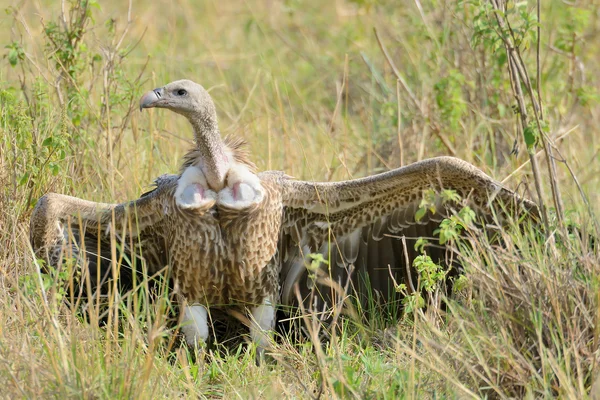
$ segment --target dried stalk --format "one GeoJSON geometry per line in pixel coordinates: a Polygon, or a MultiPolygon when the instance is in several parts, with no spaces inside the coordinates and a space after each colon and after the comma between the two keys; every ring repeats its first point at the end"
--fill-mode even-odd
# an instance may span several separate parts
{"type": "MultiPolygon", "coordinates": [[[[533,107],[535,119],[543,149],[546,155],[547,166],[550,179],[551,188],[559,223],[562,224],[563,220],[563,206],[557,179],[556,170],[555,159],[552,154],[552,143],[550,138],[546,136],[541,127],[541,120],[543,120],[541,102],[537,103],[528,74],[518,48],[516,50],[517,61],[521,63],[523,74],[525,78],[525,85],[534,107],[533,107]]],[[[539,80],[537,83],[538,89],[540,85],[539,80]]]]}
{"type": "Polygon", "coordinates": [[[402,121],[401,111],[400,88],[401,82],[397,80],[396,88],[397,104],[397,119],[398,117],[397,126],[397,134],[399,150],[400,166],[404,166],[404,149],[401,131],[402,121]]]}
{"type": "MultiPolygon", "coordinates": [[[[381,50],[385,58],[392,70],[397,80],[397,84],[401,85],[408,95],[424,120],[427,121],[428,117],[425,111],[397,68],[380,38],[376,28],[374,28],[374,34],[381,50]]],[[[429,123],[427,126],[437,136],[448,151],[451,156],[456,156],[456,151],[451,144],[447,137],[444,136],[438,124],[429,123]]],[[[399,93],[397,89],[397,101],[400,102],[399,93]]],[[[419,154],[419,161],[421,158],[421,154],[419,154]]],[[[403,162],[401,159],[401,165],[403,162]]]]}
{"type": "MultiPolygon", "coordinates": [[[[537,31],[536,62],[537,90],[537,97],[533,90],[530,78],[519,48],[515,46],[516,40],[514,32],[508,20],[501,16],[501,13],[493,13],[500,30],[498,36],[503,41],[508,58],[509,72],[514,95],[517,100],[521,122],[522,132],[528,125],[528,117],[523,93],[521,89],[521,85],[525,86],[529,98],[531,102],[540,141],[546,157],[548,171],[554,204],[559,222],[562,226],[563,218],[563,206],[557,179],[555,160],[552,154],[552,142],[543,132],[541,122],[544,118],[541,97],[541,76],[540,53],[541,28],[538,24],[537,31]],[[509,32],[510,38],[505,37],[501,32],[509,32]]],[[[539,203],[542,210],[542,214],[546,228],[548,228],[547,212],[542,199],[541,180],[539,169],[534,151],[529,153],[539,203]]],[[[506,3],[501,0],[491,0],[494,10],[506,12],[506,3]]],[[[541,15],[541,6],[538,0],[537,6],[538,23],[541,15]]]]}
{"type": "MultiPolygon", "coordinates": [[[[518,105],[521,122],[521,132],[523,133],[528,124],[527,121],[528,118],[523,94],[521,88],[521,83],[518,74],[515,70],[517,67],[513,59],[509,56],[509,74],[514,95],[518,105]]],[[[542,193],[541,178],[538,163],[534,153],[528,153],[530,158],[536,191],[538,198],[538,203],[540,207],[544,225],[547,232],[549,227],[547,212],[544,202],[542,193]]],[[[506,52],[509,52],[508,47],[506,52]]]]}
{"type": "Polygon", "coordinates": [[[378,32],[376,28],[374,28],[374,32],[376,39],[383,54],[391,68],[398,81],[399,81],[403,88],[409,96],[416,108],[423,114],[425,114],[419,102],[414,94],[398,70],[396,66],[393,62],[387,50],[380,39],[378,32]]]}

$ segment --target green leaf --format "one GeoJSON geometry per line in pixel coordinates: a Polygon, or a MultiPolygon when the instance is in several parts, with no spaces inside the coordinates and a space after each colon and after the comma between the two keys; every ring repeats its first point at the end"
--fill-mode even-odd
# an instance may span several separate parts
{"type": "Polygon", "coordinates": [[[95,9],[101,10],[101,8],[100,4],[96,1],[94,0],[90,0],[88,3],[89,6],[92,7],[97,8],[95,9]]]}
{"type": "Polygon", "coordinates": [[[468,206],[465,206],[460,210],[458,214],[464,225],[469,225],[475,220],[476,216],[475,212],[468,206]]]}
{"type": "Polygon", "coordinates": [[[445,219],[440,223],[439,228],[434,231],[434,235],[439,235],[439,243],[442,245],[448,242],[448,241],[457,239],[462,229],[462,227],[455,216],[451,216],[453,217],[445,219]]]}
{"type": "Polygon", "coordinates": [[[415,213],[415,219],[416,221],[420,221],[425,215],[427,210],[425,207],[420,207],[415,213]]]}
{"type": "Polygon", "coordinates": [[[14,48],[10,50],[8,54],[8,59],[11,66],[14,67],[17,65],[18,61],[18,51],[14,48]]]}
{"type": "Polygon", "coordinates": [[[533,153],[538,139],[536,130],[530,125],[525,128],[523,135],[524,133],[524,138],[528,151],[528,152],[533,153]]]}
{"type": "Polygon", "coordinates": [[[402,283],[395,286],[395,292],[398,293],[405,293],[407,289],[407,288],[406,284],[402,283]]]}
{"type": "Polygon", "coordinates": [[[426,247],[429,243],[429,241],[428,240],[423,238],[424,237],[419,237],[416,242],[414,246],[415,251],[417,251],[421,253],[424,253],[425,251],[425,245],[426,247]]]}
{"type": "Polygon", "coordinates": [[[467,287],[469,283],[469,279],[464,275],[460,275],[454,280],[453,289],[454,290],[458,292],[459,292],[466,288],[467,287]]]}
{"type": "Polygon", "coordinates": [[[42,146],[45,147],[52,147],[54,143],[54,139],[53,136],[49,136],[42,142],[42,146]]]}
{"type": "Polygon", "coordinates": [[[443,189],[441,193],[442,197],[442,201],[444,204],[448,202],[458,202],[461,200],[461,196],[454,190],[450,189],[443,189]]]}
{"type": "Polygon", "coordinates": [[[305,266],[309,271],[314,272],[319,269],[321,264],[329,265],[329,261],[323,257],[324,256],[320,253],[312,253],[308,255],[311,259],[311,261],[310,265],[305,266]]]}
{"type": "Polygon", "coordinates": [[[18,185],[21,186],[27,183],[29,179],[30,174],[31,173],[27,172],[19,179],[18,185]]]}
{"type": "Polygon", "coordinates": [[[57,176],[59,172],[59,166],[55,163],[49,163],[48,166],[53,176],[57,176]]]}

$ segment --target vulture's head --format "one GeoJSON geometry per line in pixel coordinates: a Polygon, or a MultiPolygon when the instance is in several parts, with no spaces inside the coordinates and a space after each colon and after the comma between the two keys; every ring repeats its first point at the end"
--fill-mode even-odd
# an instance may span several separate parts
{"type": "Polygon", "coordinates": [[[201,85],[189,80],[179,80],[170,83],[160,88],[155,89],[148,92],[143,95],[140,101],[140,111],[144,108],[165,108],[188,117],[200,116],[205,117],[215,115],[215,109],[214,104],[209,94],[201,85]]]}

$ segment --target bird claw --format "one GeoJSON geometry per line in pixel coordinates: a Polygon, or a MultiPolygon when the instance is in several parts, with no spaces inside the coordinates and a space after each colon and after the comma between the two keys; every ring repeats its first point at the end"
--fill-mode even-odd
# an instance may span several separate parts
{"type": "Polygon", "coordinates": [[[246,209],[261,202],[264,196],[264,191],[258,177],[243,166],[236,165],[230,169],[227,178],[227,186],[218,193],[218,204],[231,209],[241,210],[246,209]]]}
{"type": "Polygon", "coordinates": [[[212,207],[215,203],[217,199],[217,194],[208,188],[205,176],[199,168],[194,166],[190,166],[184,171],[179,179],[175,195],[176,204],[181,208],[186,209],[207,209],[212,207]]]}

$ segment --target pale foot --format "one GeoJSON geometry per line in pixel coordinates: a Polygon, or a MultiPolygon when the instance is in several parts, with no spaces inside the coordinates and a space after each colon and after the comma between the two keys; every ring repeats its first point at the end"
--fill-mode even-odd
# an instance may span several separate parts
{"type": "Polygon", "coordinates": [[[264,190],[257,175],[253,173],[246,167],[242,165],[234,165],[229,171],[226,180],[227,186],[218,193],[218,204],[222,205],[228,208],[239,210],[245,209],[262,201],[264,197],[264,190]]]}
{"type": "Polygon", "coordinates": [[[200,348],[204,346],[209,335],[208,320],[208,313],[206,307],[199,305],[191,305],[193,306],[185,305],[183,312],[184,312],[181,325],[181,330],[185,337],[186,343],[190,346],[196,348],[200,348]]]}
{"type": "Polygon", "coordinates": [[[176,205],[184,209],[197,209],[204,208],[208,209],[214,205],[217,199],[217,194],[208,188],[206,179],[202,171],[197,166],[189,166],[182,174],[178,181],[178,185],[175,194],[176,205]]]}
{"type": "Polygon", "coordinates": [[[267,347],[269,347],[270,341],[270,336],[269,331],[271,331],[275,324],[275,309],[269,300],[266,300],[263,304],[252,308],[250,311],[251,316],[250,335],[252,342],[256,344],[257,348],[256,353],[256,360],[259,365],[264,360],[264,352],[267,347]]]}

